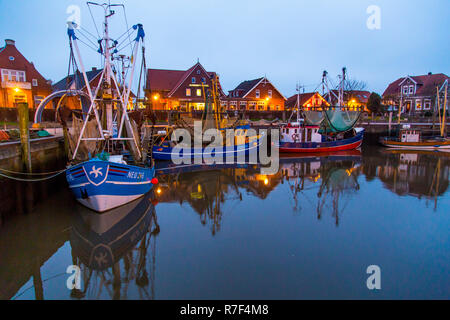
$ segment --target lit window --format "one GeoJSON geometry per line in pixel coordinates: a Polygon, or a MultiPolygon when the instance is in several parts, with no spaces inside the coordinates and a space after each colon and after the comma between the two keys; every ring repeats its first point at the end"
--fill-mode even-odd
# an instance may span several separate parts
{"type": "Polygon", "coordinates": [[[271,98],[272,98],[272,90],[268,90],[268,97],[271,98]]]}
{"type": "Polygon", "coordinates": [[[422,108],[422,101],[421,99],[417,99],[416,102],[416,110],[421,110],[422,108]]]}
{"type": "Polygon", "coordinates": [[[38,82],[37,79],[32,79],[32,86],[38,86],[38,82]]]}
{"type": "Polygon", "coordinates": [[[191,81],[192,83],[196,83],[196,78],[194,77],[192,77],[191,81]]]}
{"type": "MultiPolygon", "coordinates": [[[[23,71],[18,71],[18,81],[21,82],[25,82],[26,80],[25,76],[25,72],[23,71]]],[[[37,79],[36,81],[36,87],[37,85],[37,79]]]]}
{"type": "Polygon", "coordinates": [[[258,88],[255,92],[256,98],[260,98],[260,91],[258,88]]]}
{"type": "Polygon", "coordinates": [[[17,78],[17,72],[15,71],[10,71],[10,80],[15,82],[18,81],[17,78]]]}
{"type": "Polygon", "coordinates": [[[408,94],[408,86],[403,86],[403,94],[408,94]]]}
{"type": "Polygon", "coordinates": [[[201,89],[197,89],[196,91],[196,95],[199,96],[201,96],[201,89]]]}
{"type": "Polygon", "coordinates": [[[191,96],[191,90],[192,89],[188,88],[186,90],[186,96],[191,96]]]}

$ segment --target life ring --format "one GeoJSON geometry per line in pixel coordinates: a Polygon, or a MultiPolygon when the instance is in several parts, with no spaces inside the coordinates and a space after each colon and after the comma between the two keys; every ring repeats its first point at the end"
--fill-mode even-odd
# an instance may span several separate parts
{"type": "Polygon", "coordinates": [[[291,136],[294,141],[297,141],[295,140],[299,139],[299,134],[297,133],[293,133],[295,134],[291,134],[293,135],[291,136]]]}

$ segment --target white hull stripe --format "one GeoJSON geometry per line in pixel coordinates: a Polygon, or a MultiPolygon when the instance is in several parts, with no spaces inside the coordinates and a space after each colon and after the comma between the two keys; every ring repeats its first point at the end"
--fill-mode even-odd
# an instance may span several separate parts
{"type": "MultiPolygon", "coordinates": [[[[147,184],[151,183],[151,181],[133,182],[129,182],[111,181],[106,181],[105,183],[111,184],[122,185],[136,185],[147,184]]],[[[83,183],[75,185],[71,185],[68,187],[73,188],[82,187],[90,184],[90,182],[85,182],[87,183],[83,183]]]]}

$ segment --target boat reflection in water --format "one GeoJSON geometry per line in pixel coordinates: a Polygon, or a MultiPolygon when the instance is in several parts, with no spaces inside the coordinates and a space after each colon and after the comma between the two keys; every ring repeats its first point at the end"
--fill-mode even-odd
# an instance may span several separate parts
{"type": "Polygon", "coordinates": [[[331,153],[319,153],[306,156],[282,157],[280,160],[283,177],[289,185],[293,201],[293,210],[298,211],[301,209],[299,205],[299,198],[303,197],[311,204],[315,203],[317,218],[320,220],[324,212],[329,208],[337,226],[339,223],[339,213],[344,210],[351,195],[360,188],[357,178],[358,178],[360,165],[362,158],[360,149],[331,153]],[[317,199],[312,199],[310,193],[305,190],[317,189],[317,199]]]}
{"type": "Polygon", "coordinates": [[[400,196],[412,196],[420,199],[424,197],[428,204],[430,200],[434,202],[434,208],[436,211],[439,196],[443,196],[449,186],[450,153],[446,152],[430,151],[415,151],[386,149],[381,152],[381,157],[374,157],[374,159],[379,159],[382,161],[371,161],[364,164],[363,171],[367,179],[372,179],[376,177],[383,182],[385,187],[400,196]]]}
{"type": "Polygon", "coordinates": [[[147,193],[145,196],[118,208],[99,214],[79,206],[79,210],[74,219],[70,242],[72,249],[73,264],[79,266],[81,270],[81,290],[73,289],[70,297],[94,299],[99,298],[126,299],[129,290],[137,290],[141,299],[154,299],[154,271],[155,237],[159,232],[159,227],[156,218],[153,193],[147,193]]]}

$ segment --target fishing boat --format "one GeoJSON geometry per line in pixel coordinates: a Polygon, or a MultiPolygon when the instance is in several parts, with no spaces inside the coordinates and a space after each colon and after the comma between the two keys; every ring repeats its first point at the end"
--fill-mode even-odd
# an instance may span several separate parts
{"type": "MultiPolygon", "coordinates": [[[[417,129],[412,129],[410,124],[403,124],[401,129],[398,132],[398,137],[381,137],[379,141],[383,145],[390,148],[418,150],[444,150],[450,151],[450,139],[446,133],[446,108],[447,102],[448,80],[446,80],[439,91],[437,87],[436,101],[438,105],[439,114],[440,132],[440,136],[431,136],[427,137],[423,135],[422,131],[417,129]],[[440,92],[444,88],[444,103],[442,117],[441,117],[439,104],[440,98],[440,92]]],[[[400,119],[401,108],[399,108],[399,112],[398,119],[400,119]]]]}
{"type": "Polygon", "coordinates": [[[188,123],[185,119],[181,119],[161,136],[157,137],[153,143],[152,157],[157,160],[171,160],[175,157],[190,160],[199,159],[205,160],[214,158],[216,162],[224,162],[228,159],[238,157],[245,157],[252,153],[256,155],[259,147],[261,146],[264,135],[249,135],[250,125],[243,120],[236,119],[233,123],[228,124],[226,119],[223,118],[220,111],[219,88],[219,83],[217,75],[212,79],[212,87],[207,89],[202,85],[205,101],[205,106],[201,121],[201,126],[197,127],[194,119],[192,123],[188,123]],[[193,140],[197,137],[203,137],[212,130],[216,130],[217,136],[222,138],[223,143],[216,144],[216,139],[213,146],[209,142],[198,144],[193,140]],[[189,132],[191,139],[184,141],[178,137],[176,131],[178,129],[184,129],[189,132]],[[227,139],[226,133],[227,129],[233,129],[233,139],[227,139]]]}
{"type": "Polygon", "coordinates": [[[399,133],[398,137],[384,137],[380,138],[380,143],[385,146],[391,148],[401,149],[422,150],[450,150],[450,139],[439,136],[437,137],[430,137],[428,138],[422,137],[422,134],[420,130],[415,130],[411,129],[410,125],[403,125],[399,133]]]}
{"type": "MultiPolygon", "coordinates": [[[[345,68],[343,68],[343,74],[339,92],[338,102],[338,106],[323,106],[316,110],[303,110],[304,119],[300,115],[300,104],[299,93],[300,89],[297,85],[297,96],[296,121],[288,123],[281,127],[279,150],[282,153],[327,152],[349,150],[359,148],[362,144],[364,132],[364,128],[356,128],[354,127],[359,118],[361,111],[351,109],[347,107],[343,106],[343,102],[345,74],[345,68]]],[[[322,79],[322,83],[326,83],[326,70],[322,79]]],[[[329,98],[333,92],[329,90],[329,98]]],[[[295,108],[290,118],[292,118],[295,108]]]]}
{"type": "MultiPolygon", "coordinates": [[[[81,31],[73,22],[68,23],[68,32],[71,56],[68,70],[74,69],[74,75],[81,74],[89,100],[89,107],[79,118],[73,113],[72,131],[64,129],[71,146],[70,151],[70,163],[66,172],[66,177],[70,188],[78,201],[87,207],[96,211],[103,212],[121,206],[142,196],[148,192],[157,181],[152,160],[143,152],[143,148],[136,124],[129,116],[130,100],[130,94],[136,65],[138,49],[141,48],[142,55],[141,62],[145,66],[144,33],[142,24],[136,24],[126,32],[130,38],[130,30],[136,33],[130,43],[131,54],[127,61],[129,70],[125,70],[124,55],[120,55],[120,42],[116,39],[111,38],[109,31],[109,20],[115,13],[116,8],[124,5],[112,4],[97,4],[89,1],[87,6],[96,6],[102,9],[104,14],[103,35],[97,42],[104,67],[97,77],[98,81],[90,81],[85,70],[78,44],[81,31]],[[120,64],[113,63],[118,59],[123,63],[120,71],[120,64]],[[117,75],[122,75],[120,80],[117,75]]],[[[72,87],[67,89],[68,93],[73,91],[72,87]]],[[[140,83],[137,90],[140,91],[140,83]]]]}

